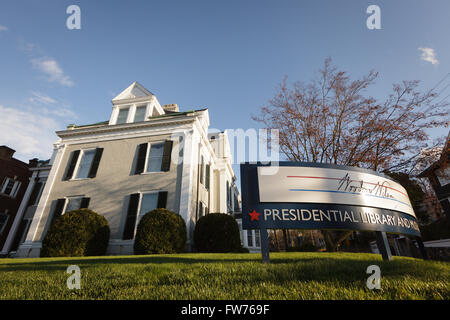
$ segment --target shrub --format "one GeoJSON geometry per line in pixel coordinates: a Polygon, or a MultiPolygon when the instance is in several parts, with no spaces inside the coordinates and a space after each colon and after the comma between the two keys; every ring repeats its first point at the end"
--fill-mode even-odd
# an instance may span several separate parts
{"type": "Polygon", "coordinates": [[[138,225],[134,246],[134,254],[149,254],[176,253],[183,252],[186,244],[186,225],[184,219],[179,215],[166,209],[158,208],[147,213],[142,217],[138,225]]]}
{"type": "Polygon", "coordinates": [[[211,213],[200,218],[197,222],[194,233],[194,240],[197,251],[202,252],[242,252],[242,247],[239,233],[240,233],[238,225],[235,219],[230,215],[218,213],[211,213]]]}
{"type": "Polygon", "coordinates": [[[108,246],[110,231],[107,220],[102,216],[91,210],[87,209],[80,209],[67,212],[55,220],[50,227],[42,243],[41,257],[50,257],[91,256],[104,255],[108,246]]]}

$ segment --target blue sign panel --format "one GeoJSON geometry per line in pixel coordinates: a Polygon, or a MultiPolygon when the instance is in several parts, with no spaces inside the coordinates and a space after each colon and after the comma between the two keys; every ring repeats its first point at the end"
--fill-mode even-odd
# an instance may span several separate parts
{"type": "Polygon", "coordinates": [[[245,163],[241,164],[242,220],[244,229],[323,229],[377,231],[415,236],[420,236],[419,228],[406,191],[401,185],[385,176],[369,170],[359,168],[321,164],[281,162],[274,166],[245,163]]]}

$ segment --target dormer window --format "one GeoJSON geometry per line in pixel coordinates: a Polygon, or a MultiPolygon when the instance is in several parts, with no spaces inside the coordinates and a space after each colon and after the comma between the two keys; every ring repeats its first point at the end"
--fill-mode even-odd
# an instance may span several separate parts
{"type": "Polygon", "coordinates": [[[131,108],[127,107],[125,108],[121,108],[119,111],[117,119],[116,124],[122,124],[127,122],[127,121],[129,110],[131,108]]]}
{"type": "Polygon", "coordinates": [[[147,106],[143,105],[145,106],[137,106],[136,109],[135,113],[134,122],[138,122],[145,121],[145,117],[147,108],[147,106]]]}
{"type": "MultiPolygon", "coordinates": [[[[135,82],[124,90],[112,100],[113,106],[113,110],[109,121],[109,125],[138,123],[146,121],[150,117],[157,116],[165,114],[165,110],[163,109],[154,95],[137,82],[135,82]]],[[[178,108],[175,104],[171,108],[178,108]]]]}

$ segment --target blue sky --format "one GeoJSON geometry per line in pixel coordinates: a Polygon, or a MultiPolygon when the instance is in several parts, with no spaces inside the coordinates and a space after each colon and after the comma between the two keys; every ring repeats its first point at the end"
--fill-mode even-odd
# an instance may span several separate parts
{"type": "MultiPolygon", "coordinates": [[[[70,123],[85,124],[109,119],[112,98],[134,81],[138,81],[156,95],[161,104],[178,103],[182,110],[209,107],[212,127],[220,129],[260,127],[249,118],[274,95],[276,87],[286,74],[290,80],[310,81],[329,55],[338,67],[357,77],[375,68],[381,75],[369,94],[382,98],[389,92],[393,83],[403,80],[421,80],[424,88],[431,88],[450,71],[450,43],[447,38],[450,28],[450,4],[449,0],[417,1],[366,1],[356,0],[334,1],[263,1],[259,0],[195,1],[38,1],[2,0],[0,4],[0,112],[0,142],[17,150],[16,157],[23,160],[34,157],[49,158],[56,136],[53,131],[64,129],[70,123]],[[67,30],[66,25],[66,7],[75,3],[81,7],[81,30],[67,30]],[[371,3],[381,7],[381,30],[368,30],[366,26],[366,9],[371,3]],[[420,48],[428,48],[428,59],[422,59],[420,48]]],[[[450,76],[441,85],[443,98],[450,93],[450,76]]],[[[433,132],[435,136],[447,134],[447,128],[433,132]]]]}

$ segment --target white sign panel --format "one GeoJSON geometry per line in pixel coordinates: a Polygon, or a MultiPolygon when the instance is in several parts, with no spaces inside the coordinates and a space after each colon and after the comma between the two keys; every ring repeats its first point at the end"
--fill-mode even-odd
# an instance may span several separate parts
{"type": "Polygon", "coordinates": [[[403,212],[415,217],[415,215],[406,190],[395,181],[373,174],[344,169],[338,169],[294,166],[290,167],[280,166],[275,170],[271,167],[258,167],[259,194],[260,202],[293,203],[325,203],[373,207],[403,212]]]}

